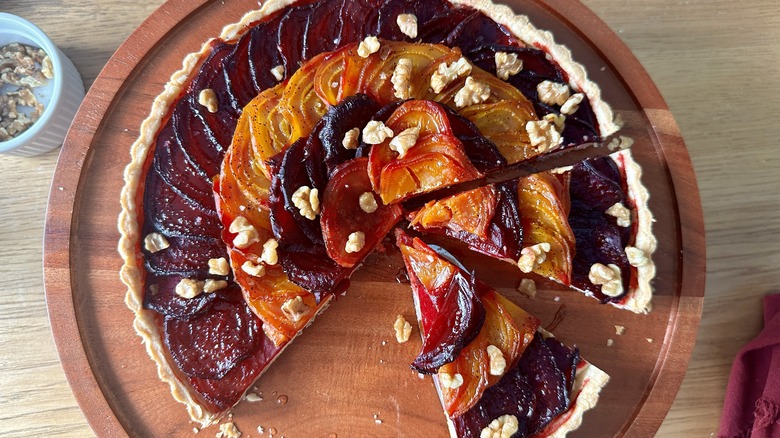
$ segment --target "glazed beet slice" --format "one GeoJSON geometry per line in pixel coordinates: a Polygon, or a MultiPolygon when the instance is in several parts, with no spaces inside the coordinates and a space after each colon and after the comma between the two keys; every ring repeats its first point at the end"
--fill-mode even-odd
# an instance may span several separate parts
{"type": "Polygon", "coordinates": [[[386,39],[397,41],[414,41],[418,38],[410,38],[401,32],[397,22],[398,15],[403,14],[413,14],[417,17],[418,29],[422,29],[427,27],[429,22],[433,17],[443,13],[451,7],[447,2],[440,0],[436,0],[423,2],[416,0],[384,0],[378,10],[378,18],[375,31],[371,33],[386,39]]]}
{"type": "Polygon", "coordinates": [[[143,304],[144,308],[153,310],[167,317],[183,320],[189,319],[203,311],[218,295],[213,293],[209,294],[202,294],[194,298],[190,299],[183,298],[175,293],[175,288],[179,282],[183,277],[179,275],[159,276],[152,274],[148,274],[146,280],[146,285],[143,304]]]}
{"type": "Polygon", "coordinates": [[[238,105],[242,108],[252,100],[260,91],[256,88],[250,71],[249,58],[249,52],[248,48],[251,40],[248,38],[241,38],[235,45],[231,53],[224,58],[221,67],[226,73],[229,80],[227,84],[232,94],[237,100],[238,105]]]}
{"type": "Polygon", "coordinates": [[[454,7],[450,6],[445,10],[435,15],[422,26],[418,26],[418,38],[425,43],[443,43],[455,27],[476,11],[467,7],[454,7]]]}
{"type": "Polygon", "coordinates": [[[208,272],[208,261],[213,258],[228,257],[223,242],[219,238],[195,236],[169,236],[168,240],[170,247],[154,253],[145,252],[147,269],[151,272],[162,275],[177,273],[185,275],[192,275],[205,276],[208,272]]]}
{"type": "Polygon", "coordinates": [[[460,47],[463,53],[467,53],[476,48],[489,44],[498,44],[510,46],[519,46],[521,43],[516,37],[512,36],[510,31],[503,26],[498,24],[485,15],[480,11],[473,10],[473,12],[464,19],[456,26],[452,30],[442,42],[449,47],[460,47]]]}
{"type": "Polygon", "coordinates": [[[576,374],[577,365],[579,364],[580,360],[579,350],[575,347],[568,347],[555,338],[546,338],[544,341],[551,353],[558,367],[561,371],[565,380],[565,387],[571,391],[576,374]]]}
{"type": "Polygon", "coordinates": [[[212,54],[207,58],[201,66],[198,74],[188,88],[188,92],[197,96],[203,89],[211,89],[216,93],[218,101],[218,109],[217,114],[220,120],[226,121],[235,125],[235,121],[243,108],[238,105],[238,101],[232,96],[232,92],[228,88],[229,81],[222,66],[224,59],[229,56],[234,49],[234,45],[223,42],[216,42],[214,46],[212,54]]]}
{"type": "Polygon", "coordinates": [[[144,236],[150,231],[157,231],[166,236],[219,236],[222,228],[218,218],[214,212],[203,209],[191,203],[176,193],[169,185],[164,182],[157,172],[152,171],[148,173],[145,186],[144,197],[145,213],[144,236]]]}
{"type": "Polygon", "coordinates": [[[215,40],[211,42],[212,49],[210,53],[203,63],[198,72],[194,77],[188,88],[188,92],[198,92],[203,89],[207,88],[211,88],[216,78],[222,75],[220,67],[224,58],[232,52],[233,46],[220,41],[215,40]]]}
{"type": "Polygon", "coordinates": [[[306,36],[305,28],[311,16],[315,13],[320,2],[289,7],[280,20],[277,32],[277,39],[276,44],[282,58],[282,62],[285,68],[286,76],[289,77],[296,71],[305,60],[304,55],[304,43],[306,36]]]}
{"type": "Polygon", "coordinates": [[[314,13],[309,15],[306,19],[305,26],[303,31],[304,35],[301,51],[301,58],[304,62],[309,60],[321,53],[333,51],[337,48],[342,46],[341,36],[344,33],[342,28],[349,25],[343,18],[342,12],[344,7],[345,0],[330,0],[328,1],[321,1],[314,4],[314,13]]]}
{"type": "Polygon", "coordinates": [[[251,29],[246,37],[249,41],[247,49],[248,53],[248,57],[249,73],[254,84],[254,89],[259,92],[276,85],[278,81],[269,71],[277,65],[282,65],[282,58],[277,45],[276,32],[277,27],[282,15],[278,14],[269,21],[259,24],[251,29]]]}
{"type": "Polygon", "coordinates": [[[189,379],[192,386],[203,400],[205,405],[213,412],[221,412],[231,407],[239,401],[246,390],[270,364],[272,360],[281,350],[283,346],[278,347],[260,331],[255,337],[257,348],[253,354],[240,362],[229,371],[221,379],[204,379],[192,377],[189,379]]]}
{"type": "Polygon", "coordinates": [[[375,31],[381,0],[369,0],[356,2],[356,1],[343,0],[341,20],[342,20],[339,48],[347,44],[360,41],[370,35],[375,35],[375,31]]]}
{"type": "Polygon", "coordinates": [[[357,127],[361,130],[370,121],[372,117],[380,108],[379,104],[366,94],[357,94],[347,98],[338,104],[329,108],[327,112],[323,117],[321,126],[316,134],[325,152],[325,163],[328,175],[332,175],[335,168],[342,163],[355,157],[355,151],[344,148],[342,142],[347,131],[357,127]]]}
{"type": "Polygon", "coordinates": [[[239,362],[253,353],[258,347],[257,337],[262,336],[261,323],[244,302],[239,288],[234,285],[228,289],[216,292],[221,296],[212,303],[208,311],[190,320],[181,320],[173,318],[166,318],[164,323],[165,341],[174,360],[179,368],[188,376],[209,379],[221,379],[239,362]]]}
{"type": "Polygon", "coordinates": [[[519,429],[515,436],[522,437],[531,436],[541,430],[556,417],[568,409],[570,402],[571,384],[573,380],[568,378],[561,370],[559,363],[567,370],[576,368],[579,357],[577,350],[563,346],[555,339],[545,340],[538,333],[525,351],[517,365],[509,370],[496,384],[486,389],[478,403],[463,415],[452,419],[458,437],[479,437],[481,431],[494,419],[502,415],[513,415],[518,419],[519,429]]]}
{"type": "Polygon", "coordinates": [[[629,245],[631,234],[631,228],[618,226],[615,218],[606,214],[606,210],[619,201],[629,208],[625,198],[625,193],[620,172],[614,162],[608,157],[587,160],[573,167],[571,174],[570,192],[571,198],[571,210],[569,216],[569,222],[576,239],[576,254],[573,261],[572,284],[576,288],[591,292],[603,302],[618,302],[629,290],[631,270],[625,252],[625,247],[629,245]],[[624,294],[616,297],[609,297],[601,294],[601,287],[591,283],[588,277],[591,266],[596,263],[600,263],[605,265],[614,264],[620,268],[623,282],[624,294]]]}
{"type": "Polygon", "coordinates": [[[187,159],[185,155],[174,138],[167,136],[173,129],[166,129],[161,134],[158,140],[156,151],[151,171],[155,171],[176,193],[185,198],[193,204],[209,210],[214,210],[214,204],[210,181],[199,174],[187,159]]]}
{"type": "Polygon", "coordinates": [[[280,253],[280,263],[291,281],[314,294],[318,303],[327,294],[346,291],[348,279],[354,268],[344,268],[329,258],[324,248],[319,246],[307,251],[284,251],[280,253]]]}
{"type": "Polygon", "coordinates": [[[421,285],[418,280],[414,283],[415,291],[420,300],[428,300],[436,304],[429,308],[438,310],[436,315],[422,315],[423,320],[434,321],[431,325],[431,329],[424,337],[422,350],[412,363],[412,367],[422,373],[435,373],[439,367],[456,359],[462,349],[477,337],[485,319],[485,309],[478,295],[473,273],[467,276],[459,269],[453,276],[450,282],[444,285],[437,290],[425,290],[421,285]]]}
{"type": "Polygon", "coordinates": [[[192,105],[198,105],[196,96],[190,95],[182,99],[176,107],[171,118],[171,125],[177,143],[189,165],[202,177],[208,180],[219,173],[220,167],[218,160],[222,157],[221,148],[215,140],[201,123],[201,119],[193,116],[192,105]]]}

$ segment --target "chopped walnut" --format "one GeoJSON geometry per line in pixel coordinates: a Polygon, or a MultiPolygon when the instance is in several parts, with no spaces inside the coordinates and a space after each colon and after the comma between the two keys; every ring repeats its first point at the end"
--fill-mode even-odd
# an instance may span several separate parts
{"type": "Polygon", "coordinates": [[[608,209],[607,209],[605,213],[616,218],[617,220],[617,225],[623,227],[629,227],[631,224],[631,211],[621,203],[616,203],[608,209]]]}
{"type": "Polygon", "coordinates": [[[32,89],[46,84],[53,76],[51,60],[43,50],[22,44],[12,43],[0,48],[0,89],[4,84],[18,88],[9,90],[0,95],[0,142],[16,137],[26,130],[40,118],[44,111],[44,105],[39,103],[32,89]]]}
{"type": "Polygon", "coordinates": [[[244,249],[258,242],[259,242],[259,234],[256,228],[243,216],[237,216],[229,226],[229,232],[237,234],[233,241],[234,246],[240,249],[244,249]]]}
{"type": "Polygon", "coordinates": [[[350,150],[357,149],[359,143],[358,139],[360,135],[360,128],[353,128],[345,133],[345,135],[342,141],[342,145],[345,149],[350,150]]]}
{"type": "Polygon", "coordinates": [[[404,157],[408,150],[416,144],[421,130],[417,125],[404,130],[392,139],[389,144],[390,149],[399,153],[399,158],[404,157]]]}
{"type": "Polygon", "coordinates": [[[516,53],[499,52],[495,53],[496,76],[504,80],[508,80],[510,76],[517,74],[523,69],[523,62],[518,57],[516,53]]]}
{"type": "Polygon", "coordinates": [[[378,209],[378,205],[375,197],[372,192],[364,192],[359,198],[359,204],[362,211],[369,214],[374,212],[378,209]]]}
{"type": "Polygon", "coordinates": [[[283,65],[278,65],[273,68],[270,71],[277,81],[282,81],[284,77],[285,71],[285,69],[283,65]]]}
{"type": "Polygon", "coordinates": [[[430,85],[435,93],[439,93],[448,85],[458,78],[470,74],[473,68],[466,58],[460,57],[459,59],[449,64],[441,63],[431,77],[430,85]]]}
{"type": "Polygon", "coordinates": [[[518,260],[517,264],[521,271],[525,273],[530,273],[546,260],[546,255],[551,249],[551,245],[547,241],[521,249],[521,256],[518,260]]]}
{"type": "Polygon", "coordinates": [[[610,151],[614,151],[628,149],[633,145],[634,141],[632,138],[624,136],[620,136],[616,138],[613,138],[607,146],[610,151]]]}
{"type": "Polygon", "coordinates": [[[612,264],[606,265],[600,263],[596,263],[590,267],[588,279],[595,285],[601,285],[601,292],[605,295],[611,297],[617,297],[623,293],[623,287],[620,268],[616,265],[612,264]]]}
{"type": "Polygon", "coordinates": [[[456,389],[460,387],[464,383],[464,379],[460,373],[456,373],[452,375],[446,372],[442,372],[440,368],[438,375],[441,385],[445,388],[452,389],[456,389]]]}
{"type": "Polygon", "coordinates": [[[230,267],[228,261],[223,257],[218,258],[213,258],[208,261],[209,273],[215,275],[227,276],[230,272],[230,267]]]}
{"type": "Polygon", "coordinates": [[[216,434],[216,438],[240,438],[241,432],[237,428],[233,422],[227,422],[229,423],[220,424],[219,428],[219,432],[216,434]]]}
{"type": "Polygon", "coordinates": [[[566,116],[561,114],[551,113],[544,115],[543,120],[547,121],[553,125],[558,132],[558,133],[562,133],[565,125],[566,116]]]}
{"type": "Polygon", "coordinates": [[[531,145],[536,148],[539,152],[546,152],[556,148],[562,143],[563,139],[559,131],[557,130],[555,125],[548,120],[531,121],[527,121],[525,128],[528,133],[531,145]]]}
{"type": "Polygon", "coordinates": [[[380,42],[376,36],[368,36],[362,41],[360,43],[358,47],[357,52],[360,57],[366,58],[372,54],[378,52],[380,48],[380,42]]]}
{"type": "Polygon", "coordinates": [[[256,264],[251,261],[247,260],[242,264],[241,269],[246,273],[252,276],[257,277],[263,277],[265,274],[265,266],[262,264],[256,264]]]}
{"type": "Polygon", "coordinates": [[[614,340],[610,338],[608,338],[606,342],[607,347],[612,347],[614,344],[614,340]]]}
{"type": "Polygon", "coordinates": [[[253,403],[261,401],[263,401],[263,397],[253,392],[250,392],[245,395],[244,399],[248,402],[253,403]]]}
{"type": "Polygon", "coordinates": [[[476,80],[469,76],[466,80],[464,86],[456,94],[454,98],[455,103],[458,108],[461,108],[485,102],[490,96],[491,90],[488,84],[476,80]]]}
{"type": "Polygon", "coordinates": [[[410,337],[412,329],[411,325],[403,316],[399,314],[394,324],[395,335],[398,343],[404,343],[408,341],[410,337]]]}
{"type": "Polygon", "coordinates": [[[222,289],[226,288],[228,285],[227,281],[223,280],[219,280],[207,279],[204,283],[203,288],[203,292],[208,293],[212,293],[222,289]]]}
{"type": "Polygon", "coordinates": [[[507,363],[501,350],[497,347],[493,345],[488,345],[487,349],[487,353],[489,358],[489,371],[490,375],[499,376],[505,372],[507,363]]]}
{"type": "Polygon", "coordinates": [[[570,92],[568,85],[545,80],[537,85],[537,92],[540,101],[549,105],[564,105],[569,98],[570,92]]]}
{"type": "Polygon", "coordinates": [[[278,262],[278,254],[277,252],[278,244],[277,240],[273,238],[269,238],[263,245],[263,250],[261,256],[261,261],[268,265],[276,265],[278,262]]]}
{"type": "Polygon", "coordinates": [[[205,89],[201,90],[198,96],[198,100],[199,104],[203,106],[211,113],[215,113],[218,111],[219,103],[218,98],[215,91],[209,87],[205,89]]]}
{"type": "Polygon", "coordinates": [[[519,429],[519,424],[517,418],[513,415],[506,414],[508,415],[503,415],[495,419],[486,427],[481,430],[480,434],[480,438],[511,438],[519,429]]]}
{"type": "Polygon", "coordinates": [[[53,64],[50,57],[46,55],[41,62],[41,73],[48,79],[52,79],[54,76],[54,69],[53,64]]]}
{"type": "Polygon", "coordinates": [[[535,281],[531,279],[527,278],[522,278],[517,288],[518,292],[531,298],[535,297],[537,290],[535,281]]]}
{"type": "Polygon", "coordinates": [[[320,212],[320,206],[318,194],[318,189],[313,189],[307,186],[302,186],[293,193],[292,198],[293,205],[298,208],[301,215],[307,219],[312,220],[316,219],[316,217],[320,212]]]}
{"type": "Polygon", "coordinates": [[[144,248],[151,253],[155,253],[162,250],[167,249],[170,245],[169,241],[161,233],[154,232],[147,235],[144,239],[144,248]]]}
{"type": "Polygon", "coordinates": [[[584,94],[580,93],[572,94],[561,107],[561,113],[566,115],[570,115],[575,113],[578,109],[580,104],[584,98],[584,94]]]}
{"type": "Polygon", "coordinates": [[[363,141],[367,144],[379,144],[383,142],[388,138],[392,138],[394,135],[393,130],[386,126],[380,121],[372,121],[374,120],[368,122],[362,133],[363,141]]]}
{"type": "Polygon", "coordinates": [[[411,97],[411,76],[413,63],[411,59],[407,58],[401,58],[396,65],[390,82],[393,84],[394,96],[399,99],[407,99],[411,97]]]}
{"type": "Polygon", "coordinates": [[[627,258],[630,264],[635,267],[639,267],[647,265],[650,261],[646,253],[642,250],[638,248],[631,246],[627,246],[625,249],[627,258]]]}
{"type": "Polygon", "coordinates": [[[281,307],[281,309],[284,314],[291,322],[296,323],[300,321],[305,315],[309,313],[309,306],[305,304],[301,296],[296,296],[295,298],[286,300],[281,307]]]}
{"type": "Polygon", "coordinates": [[[620,336],[624,334],[625,332],[625,326],[619,325],[614,325],[616,335],[620,336]]]}
{"type": "Polygon", "coordinates": [[[365,235],[362,231],[357,231],[350,234],[347,241],[345,245],[345,251],[348,253],[354,253],[358,252],[362,250],[365,244],[365,235]]]}
{"type": "Polygon", "coordinates": [[[418,33],[417,19],[416,15],[412,14],[399,14],[396,21],[399,28],[403,34],[413,39],[417,37],[418,33]]]}
{"type": "Polygon", "coordinates": [[[205,282],[197,280],[184,278],[186,279],[181,279],[175,288],[175,293],[179,296],[183,298],[190,299],[194,298],[201,294],[203,290],[205,282]]]}

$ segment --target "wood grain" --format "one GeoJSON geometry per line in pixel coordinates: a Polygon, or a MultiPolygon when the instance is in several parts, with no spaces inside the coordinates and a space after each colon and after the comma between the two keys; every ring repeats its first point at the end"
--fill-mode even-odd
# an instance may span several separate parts
{"type": "MultiPolygon", "coordinates": [[[[776,213],[780,206],[780,175],[775,171],[780,163],[775,144],[780,133],[773,119],[780,97],[766,91],[779,88],[777,39],[780,35],[780,16],[773,0],[755,0],[748,9],[738,2],[693,0],[687,2],[630,0],[618,3],[608,0],[585,0],[586,4],[611,26],[629,46],[661,90],[679,124],[696,170],[704,208],[708,248],[707,292],[702,327],[689,371],[674,405],[657,435],[662,436],[707,436],[716,431],[729,367],[736,350],[760,330],[760,297],[777,289],[780,254],[780,222],[776,213]]],[[[3,389],[0,393],[0,436],[87,436],[91,433],[64,379],[49,332],[41,276],[41,243],[47,192],[57,152],[29,159],[0,157],[0,183],[4,189],[0,197],[0,242],[5,247],[0,261],[7,279],[0,301],[0,360],[3,389]]],[[[26,17],[42,27],[79,68],[88,86],[123,39],[162,2],[158,0],[143,0],[130,3],[113,0],[5,1],[0,9],[26,17]]]]}

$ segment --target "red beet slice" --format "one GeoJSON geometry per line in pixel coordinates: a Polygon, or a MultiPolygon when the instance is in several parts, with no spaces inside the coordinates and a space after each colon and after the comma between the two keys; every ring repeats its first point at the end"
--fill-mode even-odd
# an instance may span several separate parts
{"type": "Polygon", "coordinates": [[[162,135],[168,132],[162,132],[157,145],[153,166],[154,171],[181,196],[186,198],[193,203],[211,211],[215,210],[210,181],[197,172],[197,170],[186,158],[175,138],[164,138],[162,135]]]}
{"type": "Polygon", "coordinates": [[[191,203],[186,199],[180,196],[166,183],[162,180],[158,173],[151,171],[147,176],[144,195],[144,203],[146,207],[146,218],[145,231],[157,231],[167,236],[195,235],[218,236],[222,227],[215,213],[191,203]]]}
{"type": "Polygon", "coordinates": [[[362,129],[372,118],[372,117],[380,108],[379,104],[366,94],[357,94],[348,97],[338,104],[329,108],[327,112],[322,119],[322,123],[317,136],[325,152],[325,163],[328,175],[333,175],[335,168],[340,164],[355,157],[355,151],[344,148],[342,142],[346,133],[354,128],[362,129]]]}
{"type": "Polygon", "coordinates": [[[213,258],[227,257],[227,253],[222,240],[218,238],[199,236],[171,236],[166,238],[171,246],[154,253],[146,252],[147,269],[151,272],[163,275],[177,273],[190,277],[194,276],[205,277],[208,273],[208,261],[213,258]]]}
{"type": "Polygon", "coordinates": [[[258,347],[258,337],[262,336],[261,323],[244,302],[239,288],[234,286],[229,289],[217,292],[220,296],[211,306],[208,311],[190,320],[180,320],[173,318],[166,318],[164,325],[165,341],[169,348],[172,357],[181,371],[189,376],[210,379],[219,379],[229,372],[236,364],[254,352],[258,347]]]}
{"type": "Polygon", "coordinates": [[[378,10],[378,18],[375,33],[383,38],[398,41],[416,41],[418,38],[411,38],[401,32],[397,22],[398,15],[403,14],[413,14],[417,17],[418,29],[427,27],[427,23],[435,16],[442,13],[452,6],[448,3],[440,0],[427,1],[423,2],[415,0],[384,0],[378,10]]]}
{"type": "Polygon", "coordinates": [[[186,299],[181,297],[175,293],[175,288],[179,282],[183,277],[179,275],[159,276],[152,274],[148,274],[146,280],[146,287],[144,297],[144,308],[153,310],[168,317],[183,320],[189,319],[207,309],[209,304],[217,297],[217,294],[203,294],[191,299],[186,299]]]}

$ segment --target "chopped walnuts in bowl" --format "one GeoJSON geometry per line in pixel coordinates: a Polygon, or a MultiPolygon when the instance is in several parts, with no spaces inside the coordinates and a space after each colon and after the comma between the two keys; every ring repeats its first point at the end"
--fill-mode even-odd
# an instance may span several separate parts
{"type": "Polygon", "coordinates": [[[0,142],[9,140],[19,135],[36,122],[44,111],[44,104],[40,102],[34,89],[47,85],[50,79],[54,78],[52,61],[43,49],[20,43],[11,43],[0,47],[0,142]]]}

